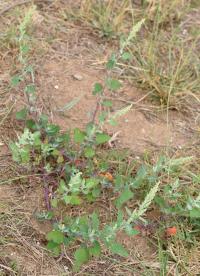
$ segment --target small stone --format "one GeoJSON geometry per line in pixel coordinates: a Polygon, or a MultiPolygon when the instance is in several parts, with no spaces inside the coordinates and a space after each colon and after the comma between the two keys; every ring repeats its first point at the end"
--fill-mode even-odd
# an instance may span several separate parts
{"type": "Polygon", "coordinates": [[[83,78],[83,76],[79,74],[74,74],[73,77],[75,80],[81,81],[83,78]]]}
{"type": "Polygon", "coordinates": [[[60,87],[57,85],[55,85],[54,88],[57,89],[60,87]]]}

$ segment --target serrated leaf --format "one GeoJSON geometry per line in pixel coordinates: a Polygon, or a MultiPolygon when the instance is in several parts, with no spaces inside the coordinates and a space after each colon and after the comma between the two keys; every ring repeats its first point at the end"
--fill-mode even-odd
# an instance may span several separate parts
{"type": "Polygon", "coordinates": [[[116,242],[113,242],[110,247],[109,247],[112,253],[117,254],[123,257],[128,257],[129,255],[128,251],[120,244],[116,242]]]}
{"type": "Polygon", "coordinates": [[[89,258],[89,250],[85,247],[80,247],[75,251],[74,256],[75,260],[74,269],[76,271],[78,271],[83,264],[88,262],[89,258]]]}
{"type": "Polygon", "coordinates": [[[106,81],[106,85],[108,89],[112,91],[116,91],[120,89],[121,88],[121,84],[117,79],[107,78],[106,81]]]}
{"type": "Polygon", "coordinates": [[[115,202],[117,208],[121,208],[121,206],[129,200],[132,199],[134,194],[133,194],[129,188],[130,187],[126,187],[119,197],[115,202]]]}
{"type": "Polygon", "coordinates": [[[84,140],[86,136],[85,132],[81,131],[79,128],[75,128],[74,131],[74,139],[75,143],[83,143],[84,140]]]}
{"type": "Polygon", "coordinates": [[[96,136],[96,141],[97,145],[102,144],[103,144],[109,141],[111,137],[107,134],[103,133],[98,133],[96,136]]]}
{"type": "Polygon", "coordinates": [[[52,241],[57,244],[62,244],[64,240],[64,235],[61,231],[55,230],[52,231],[47,234],[47,240],[52,241]]]}
{"type": "Polygon", "coordinates": [[[95,152],[93,148],[91,147],[87,147],[86,149],[85,147],[84,154],[86,158],[92,158],[95,154],[95,152]]]}
{"type": "Polygon", "coordinates": [[[93,95],[102,94],[103,90],[103,86],[99,83],[95,83],[93,91],[93,95]]]}
{"type": "Polygon", "coordinates": [[[92,247],[89,247],[89,255],[92,256],[96,257],[100,256],[101,252],[101,247],[98,241],[96,241],[94,242],[92,247]]]}
{"type": "Polygon", "coordinates": [[[16,119],[19,120],[24,121],[26,119],[28,112],[29,111],[25,108],[21,109],[20,111],[16,112],[16,119]]]}

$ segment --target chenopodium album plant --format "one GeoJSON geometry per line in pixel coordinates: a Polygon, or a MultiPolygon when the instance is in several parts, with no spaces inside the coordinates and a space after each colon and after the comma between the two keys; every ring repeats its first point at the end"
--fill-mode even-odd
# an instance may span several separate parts
{"type": "MultiPolygon", "coordinates": [[[[137,210],[132,211],[127,208],[125,214],[122,207],[127,201],[133,198],[133,195],[131,183],[124,184],[124,188],[116,202],[116,206],[118,210],[118,214],[116,219],[109,222],[102,227],[99,215],[96,211],[89,215],[70,217],[65,217],[61,220],[58,215],[59,207],[68,205],[81,206],[86,202],[93,202],[102,195],[102,191],[109,186],[114,193],[113,183],[107,179],[101,172],[95,159],[99,148],[103,149],[104,146],[110,141],[111,137],[102,130],[105,123],[109,123],[115,126],[117,118],[130,110],[131,105],[120,110],[114,113],[111,110],[113,103],[107,99],[106,94],[115,92],[121,88],[121,82],[111,77],[110,71],[115,68],[118,58],[129,59],[128,53],[124,52],[124,49],[135,35],[142,23],[139,23],[132,31],[126,42],[123,39],[120,54],[116,55],[112,55],[106,66],[109,72],[104,84],[96,83],[93,89],[93,94],[98,99],[91,120],[84,131],[78,128],[61,133],[59,126],[49,123],[46,115],[37,115],[30,110],[24,109],[17,113],[17,119],[24,121],[26,126],[23,133],[18,137],[18,141],[10,143],[10,147],[15,161],[24,166],[29,170],[34,170],[41,178],[41,180],[44,184],[44,190],[47,212],[39,215],[39,219],[48,219],[54,222],[52,231],[47,234],[47,238],[48,242],[47,247],[56,257],[60,254],[63,246],[67,246],[75,242],[81,243],[80,247],[75,251],[74,256],[75,260],[74,269],[77,270],[93,256],[100,256],[102,245],[106,246],[111,252],[125,257],[128,256],[128,252],[121,244],[116,241],[117,232],[124,230],[128,235],[133,235],[138,232],[133,227],[134,222],[144,214],[154,198],[159,188],[159,181],[152,187],[142,203],[137,210]]],[[[28,21],[26,17],[25,22],[21,24],[21,33],[23,38],[25,32],[25,26],[28,21]]],[[[19,83],[15,82],[15,86],[19,83]]]]}
{"type": "MultiPolygon", "coordinates": [[[[60,206],[67,205],[81,205],[85,202],[94,202],[97,198],[101,197],[102,191],[109,184],[114,191],[111,182],[105,181],[105,177],[99,171],[98,165],[94,160],[98,149],[103,147],[112,138],[106,133],[102,129],[104,122],[116,123],[115,119],[129,110],[130,106],[116,112],[113,116],[109,110],[112,102],[105,100],[104,93],[105,88],[97,82],[94,87],[93,94],[97,95],[97,106],[99,109],[94,116],[87,126],[85,131],[77,128],[72,132],[60,133],[59,126],[48,123],[48,119],[43,115],[38,119],[33,120],[25,117],[26,127],[22,135],[19,137],[17,142],[10,144],[14,160],[19,163],[24,165],[31,170],[34,166],[34,171],[41,175],[41,178],[44,183],[45,198],[48,211],[39,218],[45,218],[54,221],[53,230],[47,234],[48,243],[47,248],[51,250],[56,257],[60,254],[63,246],[67,246],[72,244],[72,242],[81,241],[80,247],[74,253],[75,263],[74,269],[78,270],[82,264],[88,261],[91,257],[100,255],[102,244],[108,248],[113,253],[123,256],[128,256],[128,252],[121,244],[116,241],[116,236],[118,232],[124,230],[127,234],[132,235],[138,233],[133,228],[133,223],[143,215],[152,201],[159,188],[159,182],[152,188],[138,209],[133,211],[129,210],[124,214],[121,207],[129,200],[133,198],[133,193],[131,190],[131,185],[124,185],[124,189],[119,197],[116,201],[116,206],[118,209],[118,215],[115,221],[110,222],[102,227],[98,212],[94,212],[90,215],[79,216],[75,217],[65,217],[61,222],[56,215],[56,211],[60,206]],[[97,121],[95,116],[98,116],[97,121]]],[[[105,87],[111,91],[119,89],[121,85],[119,81],[114,79],[107,79],[105,87]]]]}

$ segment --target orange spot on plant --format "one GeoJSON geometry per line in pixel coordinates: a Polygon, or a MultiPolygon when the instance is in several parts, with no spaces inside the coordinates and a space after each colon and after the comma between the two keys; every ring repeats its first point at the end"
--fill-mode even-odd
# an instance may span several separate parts
{"type": "Polygon", "coordinates": [[[175,236],[177,233],[177,229],[174,225],[173,227],[170,227],[166,229],[166,236],[169,237],[175,236]]]}
{"type": "Polygon", "coordinates": [[[113,175],[109,172],[104,172],[106,173],[101,173],[99,174],[100,176],[105,178],[111,182],[113,181],[113,175]]]}

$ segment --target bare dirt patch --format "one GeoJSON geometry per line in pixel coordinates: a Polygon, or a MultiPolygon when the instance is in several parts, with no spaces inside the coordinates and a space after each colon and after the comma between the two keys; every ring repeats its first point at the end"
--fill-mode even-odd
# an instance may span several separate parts
{"type": "MultiPolygon", "coordinates": [[[[88,58],[85,55],[84,60],[69,59],[64,61],[56,60],[48,61],[43,65],[39,80],[39,88],[41,95],[45,98],[44,102],[48,101],[51,106],[52,116],[53,120],[60,125],[62,129],[67,129],[73,127],[79,127],[83,128],[89,121],[96,105],[94,96],[92,94],[92,88],[95,82],[101,82],[105,76],[104,71],[99,69],[95,69],[94,66],[88,66],[88,62],[83,61],[88,58]],[[67,104],[76,99],[79,101],[72,109],[62,112],[67,104]]],[[[164,119],[158,119],[158,116],[152,114],[152,110],[149,103],[140,101],[142,102],[134,105],[131,111],[119,119],[119,123],[116,127],[112,127],[113,134],[117,132],[120,146],[125,147],[140,153],[151,148],[152,145],[159,148],[171,146],[175,148],[182,147],[188,143],[188,138],[191,134],[191,130],[187,129],[188,124],[178,112],[171,112],[167,123],[166,113],[159,116],[164,119]],[[186,127],[183,132],[184,125],[186,127]]],[[[125,85],[125,88],[118,94],[113,96],[114,104],[114,110],[116,111],[128,105],[132,102],[134,103],[139,101],[145,95],[129,85],[125,85]]]]}

